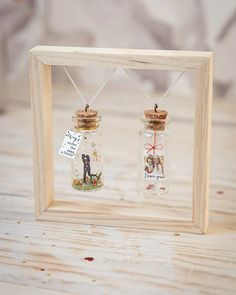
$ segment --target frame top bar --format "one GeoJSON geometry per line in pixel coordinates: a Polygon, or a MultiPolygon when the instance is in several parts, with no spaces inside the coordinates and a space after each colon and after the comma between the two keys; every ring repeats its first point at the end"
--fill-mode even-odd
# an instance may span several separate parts
{"type": "Polygon", "coordinates": [[[155,50],[133,49],[109,48],[97,48],[75,47],[47,46],[36,46],[30,50],[30,54],[38,58],[43,64],[52,65],[77,66],[90,66],[113,67],[123,67],[140,69],[173,70],[194,70],[200,68],[213,54],[212,52],[204,51],[187,51],[165,50],[155,50]]]}

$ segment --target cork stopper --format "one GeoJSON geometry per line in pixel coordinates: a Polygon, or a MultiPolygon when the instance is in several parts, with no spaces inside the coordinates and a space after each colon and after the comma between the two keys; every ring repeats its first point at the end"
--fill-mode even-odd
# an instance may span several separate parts
{"type": "Polygon", "coordinates": [[[90,130],[95,129],[99,126],[99,122],[100,118],[97,111],[89,109],[90,110],[78,110],[73,118],[74,124],[75,129],[90,130]]]}
{"type": "Polygon", "coordinates": [[[163,110],[156,109],[154,110],[145,110],[144,113],[144,120],[146,123],[146,128],[158,131],[165,130],[166,120],[168,113],[167,111],[163,110]]]}

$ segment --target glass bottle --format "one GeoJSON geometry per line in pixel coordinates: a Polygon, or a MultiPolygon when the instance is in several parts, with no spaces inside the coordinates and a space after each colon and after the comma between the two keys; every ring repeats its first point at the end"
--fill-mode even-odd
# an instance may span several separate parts
{"type": "Polygon", "coordinates": [[[154,110],[145,110],[143,120],[144,128],[140,130],[139,135],[139,160],[138,189],[140,193],[147,195],[160,195],[168,192],[169,188],[170,157],[170,133],[167,127],[167,112],[163,110],[156,109],[154,110]]]}
{"type": "Polygon", "coordinates": [[[97,111],[93,110],[86,110],[84,111],[80,110],[76,112],[76,116],[72,117],[74,127],[74,131],[82,134],[81,142],[75,157],[72,161],[72,184],[73,188],[83,191],[91,191],[96,190],[102,187],[104,183],[103,180],[103,174],[102,170],[103,162],[102,147],[101,140],[102,134],[100,126],[101,117],[99,116],[97,111]]]}

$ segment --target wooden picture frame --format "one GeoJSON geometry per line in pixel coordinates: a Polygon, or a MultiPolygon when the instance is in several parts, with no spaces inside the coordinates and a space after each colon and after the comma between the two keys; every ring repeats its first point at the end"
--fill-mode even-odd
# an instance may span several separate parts
{"type": "Polygon", "coordinates": [[[36,220],[41,220],[115,226],[194,233],[206,233],[208,224],[208,206],[209,184],[210,156],[211,124],[213,71],[213,52],[186,51],[147,50],[131,49],[112,49],[44,46],[37,46],[30,50],[30,74],[32,106],[33,128],[34,179],[35,209],[36,220]],[[193,173],[192,220],[188,221],[152,218],[130,215],[122,213],[122,207],[111,208],[107,205],[86,206],[68,201],[54,200],[54,188],[52,126],[52,94],[51,69],[52,65],[75,66],[123,67],[135,69],[178,70],[190,70],[195,72],[195,114],[194,137],[194,149],[193,158],[194,164],[193,173]]]}

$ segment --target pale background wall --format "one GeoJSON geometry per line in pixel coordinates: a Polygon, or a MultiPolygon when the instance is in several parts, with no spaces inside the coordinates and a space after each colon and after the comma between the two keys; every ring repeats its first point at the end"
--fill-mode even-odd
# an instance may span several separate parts
{"type": "MultiPolygon", "coordinates": [[[[179,1],[171,0],[104,0],[100,1],[92,0],[63,0],[59,1],[55,0],[0,0],[0,49],[1,99],[3,104],[11,98],[12,85],[18,85],[18,98],[28,100],[28,50],[37,44],[110,47],[198,50],[213,50],[215,54],[215,79],[214,92],[215,96],[226,97],[230,100],[234,100],[236,95],[236,73],[235,68],[236,62],[236,0],[183,0],[179,1]]],[[[176,75],[169,73],[138,72],[139,77],[150,90],[164,91],[176,75]]],[[[183,77],[175,90],[179,93],[188,93],[191,87],[187,77],[183,77]]],[[[74,72],[81,84],[86,83],[86,73],[82,71],[74,72]]],[[[55,73],[56,81],[67,82],[66,77],[57,69],[55,73]]],[[[97,81],[95,76],[91,80],[97,81]]]]}

